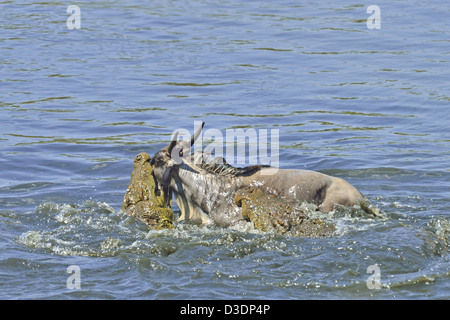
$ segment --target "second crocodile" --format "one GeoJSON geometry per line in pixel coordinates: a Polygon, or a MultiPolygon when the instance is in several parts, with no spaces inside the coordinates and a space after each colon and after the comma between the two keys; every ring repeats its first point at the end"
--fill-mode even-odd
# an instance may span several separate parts
{"type": "Polygon", "coordinates": [[[325,237],[332,236],[335,230],[334,226],[327,223],[323,220],[319,218],[308,217],[301,209],[272,194],[268,194],[259,188],[255,187],[250,187],[238,191],[234,199],[236,204],[242,208],[242,216],[252,222],[255,228],[264,231],[273,231],[282,234],[295,236],[314,237],[325,237]]]}

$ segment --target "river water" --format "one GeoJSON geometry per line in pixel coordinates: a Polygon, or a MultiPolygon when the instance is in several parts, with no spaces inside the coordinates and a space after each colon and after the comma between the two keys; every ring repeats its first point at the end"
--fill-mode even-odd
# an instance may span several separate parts
{"type": "Polygon", "coordinates": [[[448,1],[379,1],[380,29],[367,28],[369,2],[335,1],[304,1],[182,0],[176,1],[79,1],[81,29],[69,29],[66,22],[72,12],[65,11],[71,3],[22,1],[1,1],[0,32],[0,248],[0,299],[432,299],[450,299],[449,239],[450,227],[450,144],[449,89],[450,34],[448,1]],[[224,134],[227,129],[273,129],[279,132],[279,167],[317,170],[348,180],[381,209],[387,220],[356,217],[346,212],[336,215],[337,234],[329,238],[296,238],[239,229],[224,229],[179,223],[175,230],[153,231],[119,211],[128,184],[134,156],[143,150],[151,155],[167,144],[173,131],[181,127],[192,131],[196,120],[224,134]]]}

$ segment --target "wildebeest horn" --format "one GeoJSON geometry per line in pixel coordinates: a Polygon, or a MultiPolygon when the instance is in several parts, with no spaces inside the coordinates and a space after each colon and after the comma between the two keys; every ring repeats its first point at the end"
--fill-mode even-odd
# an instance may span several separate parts
{"type": "Polygon", "coordinates": [[[162,150],[166,149],[171,159],[168,163],[163,173],[162,178],[162,184],[164,191],[168,194],[171,188],[168,188],[171,178],[172,170],[176,164],[181,164],[181,158],[183,158],[183,154],[186,156],[189,152],[190,147],[193,145],[198,138],[204,126],[205,122],[202,122],[202,124],[191,137],[190,139],[179,141],[177,141],[178,136],[178,132],[175,133],[171,141],[167,147],[162,150]],[[173,150],[176,153],[172,154],[173,150]]]}
{"type": "Polygon", "coordinates": [[[205,123],[206,122],[202,122],[202,124],[192,136],[188,139],[180,141],[177,141],[178,136],[178,132],[175,133],[171,141],[167,147],[162,150],[166,149],[169,154],[172,155],[172,150],[173,150],[175,146],[177,146],[181,149],[189,149],[195,142],[198,138],[202,130],[205,123]]]}
{"type": "Polygon", "coordinates": [[[205,122],[203,120],[202,124],[192,136],[190,139],[190,146],[192,146],[195,142],[200,134],[204,126],[205,122]]]}
{"type": "Polygon", "coordinates": [[[175,146],[177,144],[178,132],[176,132],[173,137],[170,143],[167,147],[167,150],[170,155],[172,151],[172,150],[175,146]]]}

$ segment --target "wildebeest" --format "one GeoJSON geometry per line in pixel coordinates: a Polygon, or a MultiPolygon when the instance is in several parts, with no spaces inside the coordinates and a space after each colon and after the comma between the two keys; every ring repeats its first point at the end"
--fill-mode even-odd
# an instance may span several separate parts
{"type": "Polygon", "coordinates": [[[317,205],[319,210],[326,213],[332,210],[335,204],[351,206],[364,199],[363,195],[354,187],[345,180],[314,171],[294,169],[281,169],[260,165],[256,165],[239,168],[230,165],[201,152],[191,154],[190,149],[200,134],[204,124],[204,121],[201,126],[190,139],[177,141],[177,132],[169,145],[157,152],[151,161],[154,175],[159,184],[166,190],[165,195],[173,193],[181,212],[180,220],[188,220],[206,223],[214,223],[219,226],[226,227],[235,224],[244,219],[240,209],[234,201],[234,196],[238,191],[248,187],[257,187],[268,193],[273,194],[288,201],[313,203],[317,205]]]}

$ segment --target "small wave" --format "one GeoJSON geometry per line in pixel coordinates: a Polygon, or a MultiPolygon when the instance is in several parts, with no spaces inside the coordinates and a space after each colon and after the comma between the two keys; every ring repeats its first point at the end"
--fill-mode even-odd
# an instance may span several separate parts
{"type": "Polygon", "coordinates": [[[306,203],[302,203],[298,208],[308,216],[312,218],[318,218],[336,227],[336,229],[333,236],[341,236],[351,231],[365,231],[389,219],[388,216],[380,211],[370,200],[366,199],[364,201],[353,206],[349,206],[335,205],[334,210],[328,213],[323,213],[317,210],[317,205],[306,203]]]}
{"type": "Polygon", "coordinates": [[[56,183],[48,182],[30,182],[32,183],[19,184],[0,188],[0,191],[17,192],[24,192],[24,191],[28,192],[57,185],[56,183]]]}
{"type": "Polygon", "coordinates": [[[113,244],[118,244],[120,239],[115,242],[107,235],[116,234],[127,234],[131,232],[123,223],[128,218],[124,215],[119,215],[111,206],[104,202],[97,202],[89,200],[79,205],[75,204],[46,202],[41,204],[36,207],[35,212],[36,218],[40,221],[36,224],[47,228],[46,229],[36,230],[31,230],[23,233],[16,239],[18,243],[30,248],[41,249],[54,254],[61,255],[100,256],[105,255],[110,255],[113,249],[117,249],[113,244]]]}
{"type": "Polygon", "coordinates": [[[427,224],[428,230],[423,229],[420,235],[424,242],[424,246],[426,249],[426,253],[440,256],[444,256],[448,254],[449,249],[450,237],[450,223],[449,219],[442,217],[431,219],[427,224]]]}
{"type": "Polygon", "coordinates": [[[75,250],[75,242],[71,241],[66,241],[61,239],[54,235],[50,232],[36,231],[27,231],[19,236],[17,242],[30,248],[40,249],[44,249],[52,253],[65,256],[70,255],[78,255],[83,256],[90,255],[84,250],[75,250]]]}
{"type": "MultiPolygon", "coordinates": [[[[394,278],[399,278],[384,285],[389,289],[393,291],[406,291],[412,292],[411,295],[417,294],[423,298],[426,294],[432,292],[433,288],[436,284],[438,282],[448,278],[450,275],[450,271],[448,271],[448,267],[442,269],[438,265],[436,269],[441,269],[439,270],[429,269],[425,271],[419,271],[415,273],[411,274],[398,275],[394,278]]],[[[448,293],[444,291],[440,292],[435,292],[440,296],[436,298],[448,299],[448,293]]]]}
{"type": "Polygon", "coordinates": [[[428,224],[428,226],[435,230],[435,234],[440,238],[441,238],[447,241],[450,239],[450,220],[443,217],[439,217],[439,218],[432,219],[428,224]]]}

